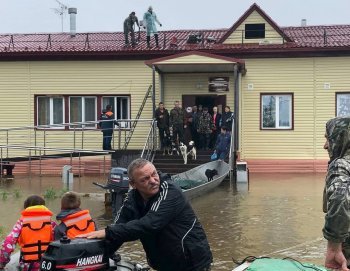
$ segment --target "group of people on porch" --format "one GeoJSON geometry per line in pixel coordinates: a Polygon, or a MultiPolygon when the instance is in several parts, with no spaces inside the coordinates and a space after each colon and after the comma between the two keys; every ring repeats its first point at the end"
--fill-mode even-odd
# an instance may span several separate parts
{"type": "Polygon", "coordinates": [[[185,109],[182,108],[179,101],[174,101],[174,108],[169,111],[166,109],[164,103],[160,102],[158,107],[156,110],[155,115],[159,132],[160,141],[162,150],[164,147],[164,138],[170,136],[173,142],[177,145],[181,142],[188,146],[189,141],[194,141],[196,148],[200,150],[214,150],[217,142],[217,139],[221,132],[221,128],[224,127],[225,132],[230,133],[232,129],[232,124],[234,115],[229,106],[225,106],[224,112],[222,114],[218,112],[218,107],[214,106],[210,108],[200,105],[196,105],[190,106],[185,109]],[[209,113],[209,108],[213,112],[209,113]]]}

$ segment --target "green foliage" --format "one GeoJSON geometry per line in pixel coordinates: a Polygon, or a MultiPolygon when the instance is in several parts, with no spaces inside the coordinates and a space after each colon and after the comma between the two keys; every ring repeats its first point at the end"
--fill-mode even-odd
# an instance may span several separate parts
{"type": "Polygon", "coordinates": [[[48,189],[44,191],[43,197],[46,199],[53,199],[60,198],[64,195],[63,194],[69,191],[69,189],[65,188],[62,189],[57,191],[52,187],[48,188],[48,189]]]}
{"type": "Polygon", "coordinates": [[[2,200],[6,200],[8,197],[8,196],[10,193],[6,191],[1,191],[0,193],[2,200]]]}
{"type": "Polygon", "coordinates": [[[19,189],[15,189],[13,192],[13,196],[16,198],[20,198],[22,195],[21,196],[21,191],[19,189]]]}
{"type": "Polygon", "coordinates": [[[46,199],[54,199],[58,197],[58,196],[54,188],[52,187],[48,188],[48,189],[44,191],[43,197],[46,199]]]}

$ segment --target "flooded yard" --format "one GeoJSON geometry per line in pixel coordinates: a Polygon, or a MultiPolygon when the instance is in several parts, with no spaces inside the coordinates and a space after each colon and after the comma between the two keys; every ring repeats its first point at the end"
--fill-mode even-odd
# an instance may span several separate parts
{"type": "MultiPolygon", "coordinates": [[[[325,242],[322,237],[322,229],[324,218],[322,211],[322,194],[325,174],[250,174],[249,192],[245,187],[236,187],[227,181],[214,191],[202,197],[193,200],[192,204],[207,234],[214,257],[214,263],[213,270],[231,270],[233,266],[232,258],[240,260],[250,255],[257,256],[291,257],[300,260],[323,265],[325,242]]],[[[55,213],[59,212],[60,204],[59,196],[64,192],[66,187],[61,181],[60,177],[34,177],[30,179],[19,177],[11,181],[2,181],[0,187],[0,241],[4,238],[20,215],[24,199],[31,194],[45,194],[50,197],[46,199],[48,207],[55,213]]],[[[104,177],[100,177],[93,177],[75,178],[72,190],[83,193],[93,193],[91,197],[82,197],[82,208],[89,208],[100,229],[112,222],[105,212],[103,190],[93,185],[93,181],[104,183],[104,177]]],[[[143,250],[139,242],[124,244],[120,251],[122,255],[132,260],[145,263],[143,250]]]]}

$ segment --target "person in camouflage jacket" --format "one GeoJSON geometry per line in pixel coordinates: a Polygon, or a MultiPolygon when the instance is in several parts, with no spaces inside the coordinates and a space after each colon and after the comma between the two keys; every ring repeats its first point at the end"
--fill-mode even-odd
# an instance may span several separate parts
{"type": "Polygon", "coordinates": [[[180,106],[180,105],[179,101],[175,101],[175,106],[170,112],[169,124],[171,129],[172,129],[173,139],[176,144],[179,144],[180,142],[184,142],[184,127],[185,118],[185,114],[184,111],[180,106]]]}
{"type": "Polygon", "coordinates": [[[330,158],[328,168],[325,184],[323,199],[323,210],[326,214],[323,232],[324,237],[327,241],[327,249],[325,263],[326,268],[339,269],[343,271],[348,271],[347,264],[347,259],[350,259],[350,239],[349,235],[350,227],[350,117],[338,117],[330,120],[326,123],[326,142],[324,147],[328,152],[330,158]]]}
{"type": "Polygon", "coordinates": [[[198,123],[198,131],[200,139],[202,146],[205,150],[208,150],[209,149],[210,137],[211,133],[214,126],[212,119],[212,116],[209,114],[207,106],[203,108],[203,113],[200,115],[198,123]]]}

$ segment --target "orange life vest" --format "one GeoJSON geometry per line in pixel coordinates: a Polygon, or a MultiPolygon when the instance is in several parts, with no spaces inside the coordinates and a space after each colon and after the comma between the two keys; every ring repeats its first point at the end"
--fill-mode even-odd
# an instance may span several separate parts
{"type": "Polygon", "coordinates": [[[68,238],[73,239],[78,235],[87,233],[91,232],[95,230],[95,225],[90,215],[88,210],[82,210],[70,215],[69,215],[62,219],[62,222],[66,225],[67,229],[67,230],[66,234],[68,238]]]}
{"type": "Polygon", "coordinates": [[[41,256],[46,250],[50,242],[53,241],[53,228],[51,222],[52,212],[44,206],[40,205],[29,207],[22,211],[22,229],[19,238],[18,242],[21,248],[21,256],[24,262],[31,262],[40,260],[41,256]]]}

